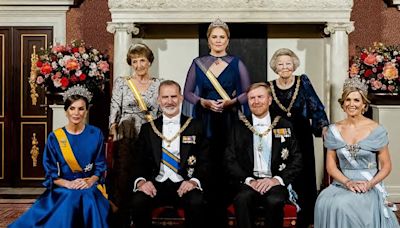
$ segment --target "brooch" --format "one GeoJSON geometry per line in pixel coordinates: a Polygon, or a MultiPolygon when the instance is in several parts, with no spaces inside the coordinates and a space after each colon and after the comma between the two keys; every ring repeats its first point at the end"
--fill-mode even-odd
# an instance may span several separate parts
{"type": "Polygon", "coordinates": [[[189,169],[188,167],[188,170],[187,168],[188,176],[190,179],[193,175],[194,171],[194,167],[196,163],[196,157],[194,155],[192,155],[190,156],[189,157],[187,160],[189,169]]]}
{"type": "Polygon", "coordinates": [[[283,163],[280,165],[278,170],[281,171],[285,169],[286,168],[286,164],[283,163]]]}
{"type": "Polygon", "coordinates": [[[88,172],[92,170],[93,166],[93,163],[91,163],[85,166],[87,167],[84,168],[84,172],[88,172]]]}
{"type": "Polygon", "coordinates": [[[284,161],[285,160],[288,158],[289,154],[289,150],[287,148],[283,148],[281,152],[281,157],[284,161]]]}

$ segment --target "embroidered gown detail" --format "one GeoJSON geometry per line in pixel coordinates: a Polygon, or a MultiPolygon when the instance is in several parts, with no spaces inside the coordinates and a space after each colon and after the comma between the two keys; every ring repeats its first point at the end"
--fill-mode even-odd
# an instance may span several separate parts
{"type": "Polygon", "coordinates": [[[47,189],[36,201],[29,210],[8,227],[47,227],[51,228],[55,227],[60,228],[83,227],[88,228],[108,227],[107,218],[108,220],[109,203],[99,190],[96,182],[91,188],[80,190],[67,189],[54,184],[53,181],[58,178],[62,178],[68,180],[90,177],[93,175],[100,177],[99,182],[103,183],[103,175],[106,169],[103,136],[99,128],[90,125],[86,125],[84,131],[76,135],[68,133],[64,126],[63,130],[66,134],[75,157],[84,172],[73,173],[64,158],[54,132],[50,133],[48,137],[43,156],[43,163],[46,174],[44,185],[47,189]]]}
{"type": "MultiPolygon", "coordinates": [[[[315,219],[314,228],[329,228],[333,227],[338,228],[400,228],[395,215],[384,203],[385,200],[384,195],[376,186],[365,193],[353,193],[340,183],[334,180],[331,185],[320,193],[315,206],[315,219]]],[[[388,140],[387,133],[384,127],[380,125],[376,128],[365,138],[360,141],[355,145],[349,145],[344,141],[335,125],[330,125],[325,142],[325,146],[329,149],[336,150],[340,168],[344,175],[353,180],[367,180],[361,172],[368,172],[372,177],[378,172],[377,163],[377,152],[381,148],[388,144],[388,140]],[[349,149],[357,147],[356,157],[351,155],[349,149]],[[359,166],[357,167],[350,163],[354,157],[359,166]],[[346,154],[342,150],[346,151],[351,160],[346,159],[346,154]]],[[[386,192],[384,186],[382,191],[386,192]]]]}
{"type": "MultiPolygon", "coordinates": [[[[134,118],[135,123],[135,127],[136,137],[139,133],[141,125],[147,121],[144,114],[141,110],[133,94],[126,81],[125,77],[120,77],[116,79],[111,100],[111,104],[109,122],[110,127],[112,123],[117,123],[119,125],[125,120],[134,118]]],[[[160,84],[161,80],[157,78],[152,78],[151,83],[146,91],[141,93],[143,99],[146,104],[149,111],[151,115],[156,119],[160,112],[157,101],[158,93],[158,88],[160,84]]]]}

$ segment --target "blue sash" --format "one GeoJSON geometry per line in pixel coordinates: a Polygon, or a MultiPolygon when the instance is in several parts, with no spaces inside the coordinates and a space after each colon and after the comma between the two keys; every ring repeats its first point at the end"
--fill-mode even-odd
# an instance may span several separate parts
{"type": "Polygon", "coordinates": [[[176,173],[178,173],[179,168],[180,169],[179,165],[180,163],[180,159],[178,158],[169,151],[166,148],[162,147],[162,163],[167,166],[176,173]]]}

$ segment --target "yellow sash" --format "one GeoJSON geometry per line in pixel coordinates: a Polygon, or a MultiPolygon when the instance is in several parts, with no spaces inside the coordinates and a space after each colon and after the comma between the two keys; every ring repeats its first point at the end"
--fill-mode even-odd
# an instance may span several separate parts
{"type": "Polygon", "coordinates": [[[151,115],[148,112],[147,106],[146,105],[143,99],[143,98],[140,93],[136,86],[133,82],[133,79],[129,77],[126,77],[126,79],[127,83],[133,94],[139,106],[140,110],[144,112],[145,114],[146,119],[149,121],[153,119],[151,115]]]}
{"type": "MultiPolygon", "coordinates": [[[[65,160],[72,171],[73,172],[81,172],[83,171],[75,157],[69,142],[67,136],[62,128],[57,128],[54,132],[55,135],[59,144],[62,154],[65,160]]],[[[97,187],[106,199],[108,196],[106,192],[106,187],[98,183],[97,187]]]]}
{"type": "Polygon", "coordinates": [[[231,99],[223,88],[220,84],[216,77],[215,76],[210,70],[206,70],[204,66],[200,61],[199,59],[196,59],[196,63],[207,77],[215,89],[221,97],[225,100],[231,100],[231,99]]]}

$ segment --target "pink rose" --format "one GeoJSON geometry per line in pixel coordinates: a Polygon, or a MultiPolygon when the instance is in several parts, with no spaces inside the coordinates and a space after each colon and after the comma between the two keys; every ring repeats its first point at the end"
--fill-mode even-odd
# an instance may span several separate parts
{"type": "Polygon", "coordinates": [[[98,65],[99,69],[103,72],[108,72],[109,70],[109,64],[105,61],[99,61],[98,65]]]}
{"type": "Polygon", "coordinates": [[[372,89],[375,90],[380,89],[382,87],[382,83],[380,81],[376,80],[375,81],[371,81],[372,89]]]}

